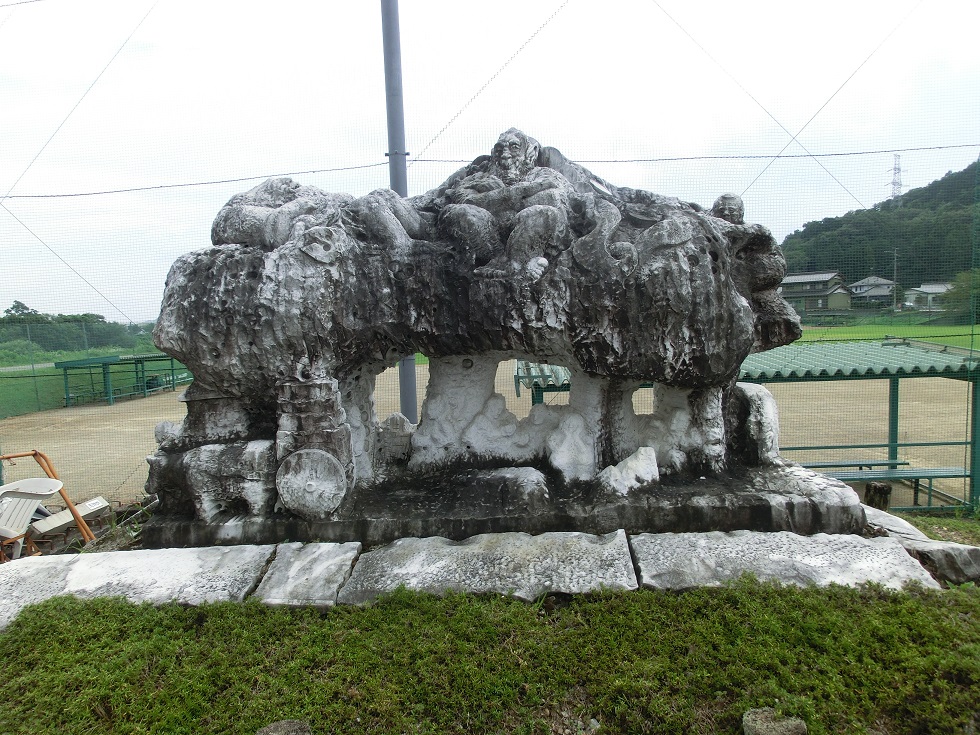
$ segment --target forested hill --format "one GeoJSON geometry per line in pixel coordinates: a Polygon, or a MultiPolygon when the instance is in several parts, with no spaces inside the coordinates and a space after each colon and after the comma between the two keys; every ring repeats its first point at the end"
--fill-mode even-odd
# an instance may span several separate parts
{"type": "Polygon", "coordinates": [[[884,201],[869,209],[850,212],[844,216],[809,222],[784,240],[783,245],[789,273],[828,271],[840,271],[848,284],[873,275],[891,279],[894,271],[896,249],[898,281],[903,288],[917,287],[923,283],[952,281],[957,273],[971,268],[976,236],[974,217],[980,217],[978,201],[980,194],[980,162],[975,162],[962,171],[947,174],[941,179],[921,188],[911,190],[898,198],[884,201]]]}

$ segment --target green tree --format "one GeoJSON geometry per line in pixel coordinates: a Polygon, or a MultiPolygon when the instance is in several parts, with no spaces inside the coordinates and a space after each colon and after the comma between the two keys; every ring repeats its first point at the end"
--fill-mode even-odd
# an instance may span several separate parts
{"type": "Polygon", "coordinates": [[[43,322],[48,320],[47,315],[42,314],[34,309],[29,307],[19,300],[15,300],[10,307],[4,310],[4,316],[2,320],[7,322],[28,323],[43,322]]]}
{"type": "Polygon", "coordinates": [[[962,323],[977,324],[980,313],[980,267],[958,273],[953,280],[953,287],[944,295],[944,302],[948,313],[962,323]]]}
{"type": "Polygon", "coordinates": [[[980,216],[976,184],[980,167],[979,161],[961,171],[949,174],[927,186],[910,191],[898,198],[880,202],[870,209],[853,211],[841,216],[807,223],[784,240],[783,247],[789,272],[840,271],[849,283],[874,275],[891,279],[897,270],[898,281],[905,288],[916,287],[924,283],[951,281],[954,274],[970,268],[976,239],[972,225],[980,216]]]}

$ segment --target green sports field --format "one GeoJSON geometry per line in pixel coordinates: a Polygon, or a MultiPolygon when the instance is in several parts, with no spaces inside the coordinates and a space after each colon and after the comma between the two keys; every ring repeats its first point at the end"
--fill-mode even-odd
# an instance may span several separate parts
{"type": "Polygon", "coordinates": [[[826,327],[820,326],[804,326],[802,341],[878,341],[890,337],[898,337],[939,343],[964,348],[980,349],[980,328],[968,325],[959,326],[912,325],[906,324],[870,324],[864,325],[826,327]]]}

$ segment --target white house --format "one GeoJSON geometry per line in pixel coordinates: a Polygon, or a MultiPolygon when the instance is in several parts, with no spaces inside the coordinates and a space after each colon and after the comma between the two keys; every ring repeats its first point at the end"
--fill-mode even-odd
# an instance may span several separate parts
{"type": "Polygon", "coordinates": [[[905,293],[904,305],[915,308],[924,309],[943,309],[943,297],[952,287],[952,283],[933,283],[931,284],[922,284],[920,287],[907,289],[905,293]]]}
{"type": "Polygon", "coordinates": [[[896,282],[876,276],[870,276],[847,286],[852,294],[852,303],[854,307],[879,305],[888,306],[894,303],[896,282]]]}

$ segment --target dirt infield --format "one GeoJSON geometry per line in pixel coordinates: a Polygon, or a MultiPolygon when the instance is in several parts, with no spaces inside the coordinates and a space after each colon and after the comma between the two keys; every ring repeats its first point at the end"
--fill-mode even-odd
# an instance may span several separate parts
{"type": "MultiPolygon", "coordinates": [[[[162,420],[181,421],[185,411],[177,392],[163,392],[146,398],[118,402],[112,406],[101,404],[51,410],[0,420],[0,449],[7,454],[37,449],[49,456],[73,501],[80,502],[100,495],[110,501],[130,502],[145,497],[143,489],[147,474],[146,456],[155,450],[154,427],[162,420]]],[[[33,458],[18,459],[15,466],[4,463],[4,482],[43,474],[33,458]]]]}
{"type": "MultiPolygon", "coordinates": [[[[147,470],[145,457],[155,450],[154,428],[161,420],[180,421],[185,412],[176,392],[167,392],[140,399],[118,402],[113,406],[95,405],[58,409],[0,420],[0,451],[10,453],[37,449],[49,455],[73,500],[82,501],[100,495],[111,501],[128,502],[143,499],[147,470]]],[[[887,441],[888,381],[881,380],[769,385],[780,407],[781,446],[876,443],[887,441]]],[[[900,441],[961,442],[969,438],[969,392],[967,383],[937,378],[919,378],[901,381],[900,441]]],[[[967,466],[968,460],[966,447],[900,449],[900,457],[915,466],[967,466]]],[[[521,418],[530,410],[530,393],[515,396],[513,362],[501,363],[496,382],[498,392],[507,398],[508,408],[521,418]]],[[[383,418],[399,408],[397,370],[390,370],[379,377],[376,393],[377,414],[383,418]]],[[[786,452],[786,457],[800,462],[820,459],[887,458],[885,449],[811,452],[786,452]]],[[[42,474],[31,458],[4,467],[4,482],[42,474]]],[[[961,498],[967,492],[965,481],[947,480],[936,486],[961,498]]],[[[641,390],[633,400],[638,412],[649,412],[652,401],[649,390],[641,390]]],[[[419,401],[423,399],[428,377],[428,365],[418,365],[417,378],[419,401]]],[[[896,488],[893,504],[908,505],[908,492],[896,488]]],[[[548,402],[565,403],[569,394],[545,394],[548,402]]]]}

